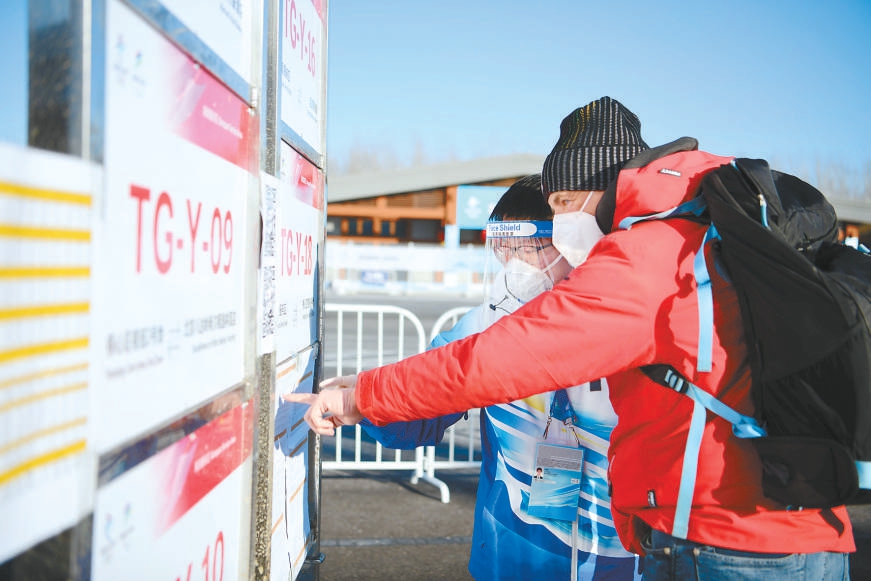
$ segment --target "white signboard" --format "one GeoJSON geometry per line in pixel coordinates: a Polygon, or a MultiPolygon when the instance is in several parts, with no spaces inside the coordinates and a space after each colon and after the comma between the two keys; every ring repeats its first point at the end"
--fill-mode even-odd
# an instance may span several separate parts
{"type": "Polygon", "coordinates": [[[280,119],[318,153],[323,153],[323,131],[325,116],[324,82],[326,77],[324,68],[325,4],[322,0],[281,0],[283,15],[281,26],[281,98],[280,119]]]}
{"type": "Polygon", "coordinates": [[[195,580],[241,579],[247,577],[248,517],[245,500],[250,494],[251,457],[253,432],[253,404],[247,401],[179,440],[98,489],[94,513],[92,545],[92,577],[94,581],[128,579],[195,580]]]}
{"type": "Polygon", "coordinates": [[[168,9],[205,43],[212,50],[250,85],[251,79],[252,18],[251,11],[253,3],[246,0],[161,0],[162,4],[168,9]]]}
{"type": "Polygon", "coordinates": [[[97,166],[61,155],[0,144],[0,358],[0,511],[5,525],[0,526],[0,563],[72,525],[92,508],[94,480],[94,456],[89,447],[89,340],[91,321],[91,284],[92,220],[95,207],[99,205],[101,171],[97,166]]]}
{"type": "Polygon", "coordinates": [[[293,579],[298,575],[306,554],[306,540],[309,534],[307,479],[308,453],[308,427],[303,418],[307,406],[284,402],[281,395],[297,392],[311,394],[313,385],[313,374],[316,357],[316,349],[308,349],[276,364],[276,408],[273,465],[272,527],[271,554],[271,579],[293,579]]]}
{"type": "Polygon", "coordinates": [[[314,343],[317,337],[317,278],[316,273],[319,241],[323,240],[324,204],[324,181],[321,172],[282,140],[281,147],[281,167],[276,231],[277,269],[276,286],[275,337],[276,360],[280,361],[314,343]]]}
{"type": "Polygon", "coordinates": [[[98,450],[102,452],[202,402],[243,379],[245,304],[246,195],[256,180],[250,173],[257,134],[246,104],[117,0],[107,3],[105,198],[98,220],[95,298],[95,416],[98,420],[98,450]]]}

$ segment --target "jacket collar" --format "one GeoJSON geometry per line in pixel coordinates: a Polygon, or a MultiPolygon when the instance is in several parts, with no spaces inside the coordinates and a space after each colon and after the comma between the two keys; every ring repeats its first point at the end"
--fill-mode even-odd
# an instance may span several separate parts
{"type": "MultiPolygon", "coordinates": [[[[682,137],[673,141],[644,151],[627,162],[622,169],[634,169],[643,167],[653,161],[674,153],[685,151],[694,151],[698,149],[698,141],[691,137],[682,137]]],[[[597,223],[602,232],[606,234],[612,231],[614,217],[616,210],[616,196],[618,177],[609,184],[596,209],[596,217],[597,223]]]]}

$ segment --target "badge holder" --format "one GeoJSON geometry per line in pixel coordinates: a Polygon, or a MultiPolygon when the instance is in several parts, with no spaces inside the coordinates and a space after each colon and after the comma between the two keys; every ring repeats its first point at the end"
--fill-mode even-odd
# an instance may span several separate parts
{"type": "Polygon", "coordinates": [[[535,517],[576,522],[578,513],[578,502],[581,486],[584,451],[574,427],[574,418],[570,411],[563,423],[570,428],[577,442],[577,446],[554,444],[546,441],[559,393],[563,394],[564,404],[568,405],[568,399],[563,390],[554,396],[543,437],[544,441],[537,443],[527,513],[535,517]]]}

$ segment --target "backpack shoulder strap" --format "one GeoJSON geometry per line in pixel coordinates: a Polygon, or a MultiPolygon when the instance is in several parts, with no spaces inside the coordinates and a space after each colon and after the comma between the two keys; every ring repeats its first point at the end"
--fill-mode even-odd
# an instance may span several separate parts
{"type": "Polygon", "coordinates": [[[694,406],[683,459],[681,475],[672,533],[676,537],[686,539],[693,495],[695,487],[699,455],[706,418],[706,409],[731,422],[735,436],[742,438],[754,438],[767,435],[765,429],[752,417],[741,414],[689,381],[668,364],[655,364],[642,367],[641,371],[658,384],[685,395],[693,400],[694,406]]]}
{"type": "MultiPolygon", "coordinates": [[[[705,197],[699,193],[699,185],[706,174],[732,162],[733,158],[718,156],[702,151],[693,150],[676,152],[652,159],[644,165],[637,168],[623,169],[619,174],[617,187],[645,187],[666,188],[681,195],[684,201],[676,206],[663,211],[646,213],[638,216],[628,216],[621,219],[618,225],[620,229],[631,229],[636,223],[675,217],[689,217],[709,222],[706,215],[707,208],[705,197]],[[625,180],[638,180],[638,185],[630,184],[625,180]]],[[[707,372],[712,369],[713,347],[713,298],[710,276],[705,257],[704,249],[708,242],[718,237],[717,229],[711,224],[694,258],[694,270],[699,306],[699,333],[697,370],[707,372]]]]}
{"type": "Polygon", "coordinates": [[[666,210],[651,215],[626,217],[620,221],[618,228],[622,230],[629,230],[632,226],[638,222],[690,215],[700,216],[706,209],[705,200],[701,197],[696,197],[690,200],[666,210]]]}
{"type": "Polygon", "coordinates": [[[759,424],[754,417],[741,414],[708,392],[694,384],[684,377],[671,366],[666,364],[653,364],[642,367],[641,371],[656,383],[682,394],[699,403],[708,410],[732,424],[733,434],[740,438],[755,438],[767,435],[765,428],[759,424]]]}

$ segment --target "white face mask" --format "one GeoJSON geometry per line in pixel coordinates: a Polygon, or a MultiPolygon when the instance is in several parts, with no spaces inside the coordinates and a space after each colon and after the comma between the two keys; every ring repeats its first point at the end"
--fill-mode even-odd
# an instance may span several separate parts
{"type": "Polygon", "coordinates": [[[506,289],[507,293],[523,303],[527,302],[539,294],[552,288],[553,282],[548,272],[561,257],[557,257],[552,263],[541,270],[517,258],[513,258],[505,265],[504,274],[506,289]]]}
{"type": "Polygon", "coordinates": [[[595,216],[583,211],[593,193],[591,190],[579,211],[555,214],[553,221],[553,244],[572,267],[576,267],[585,261],[590,250],[604,235],[598,226],[595,216]]]}

